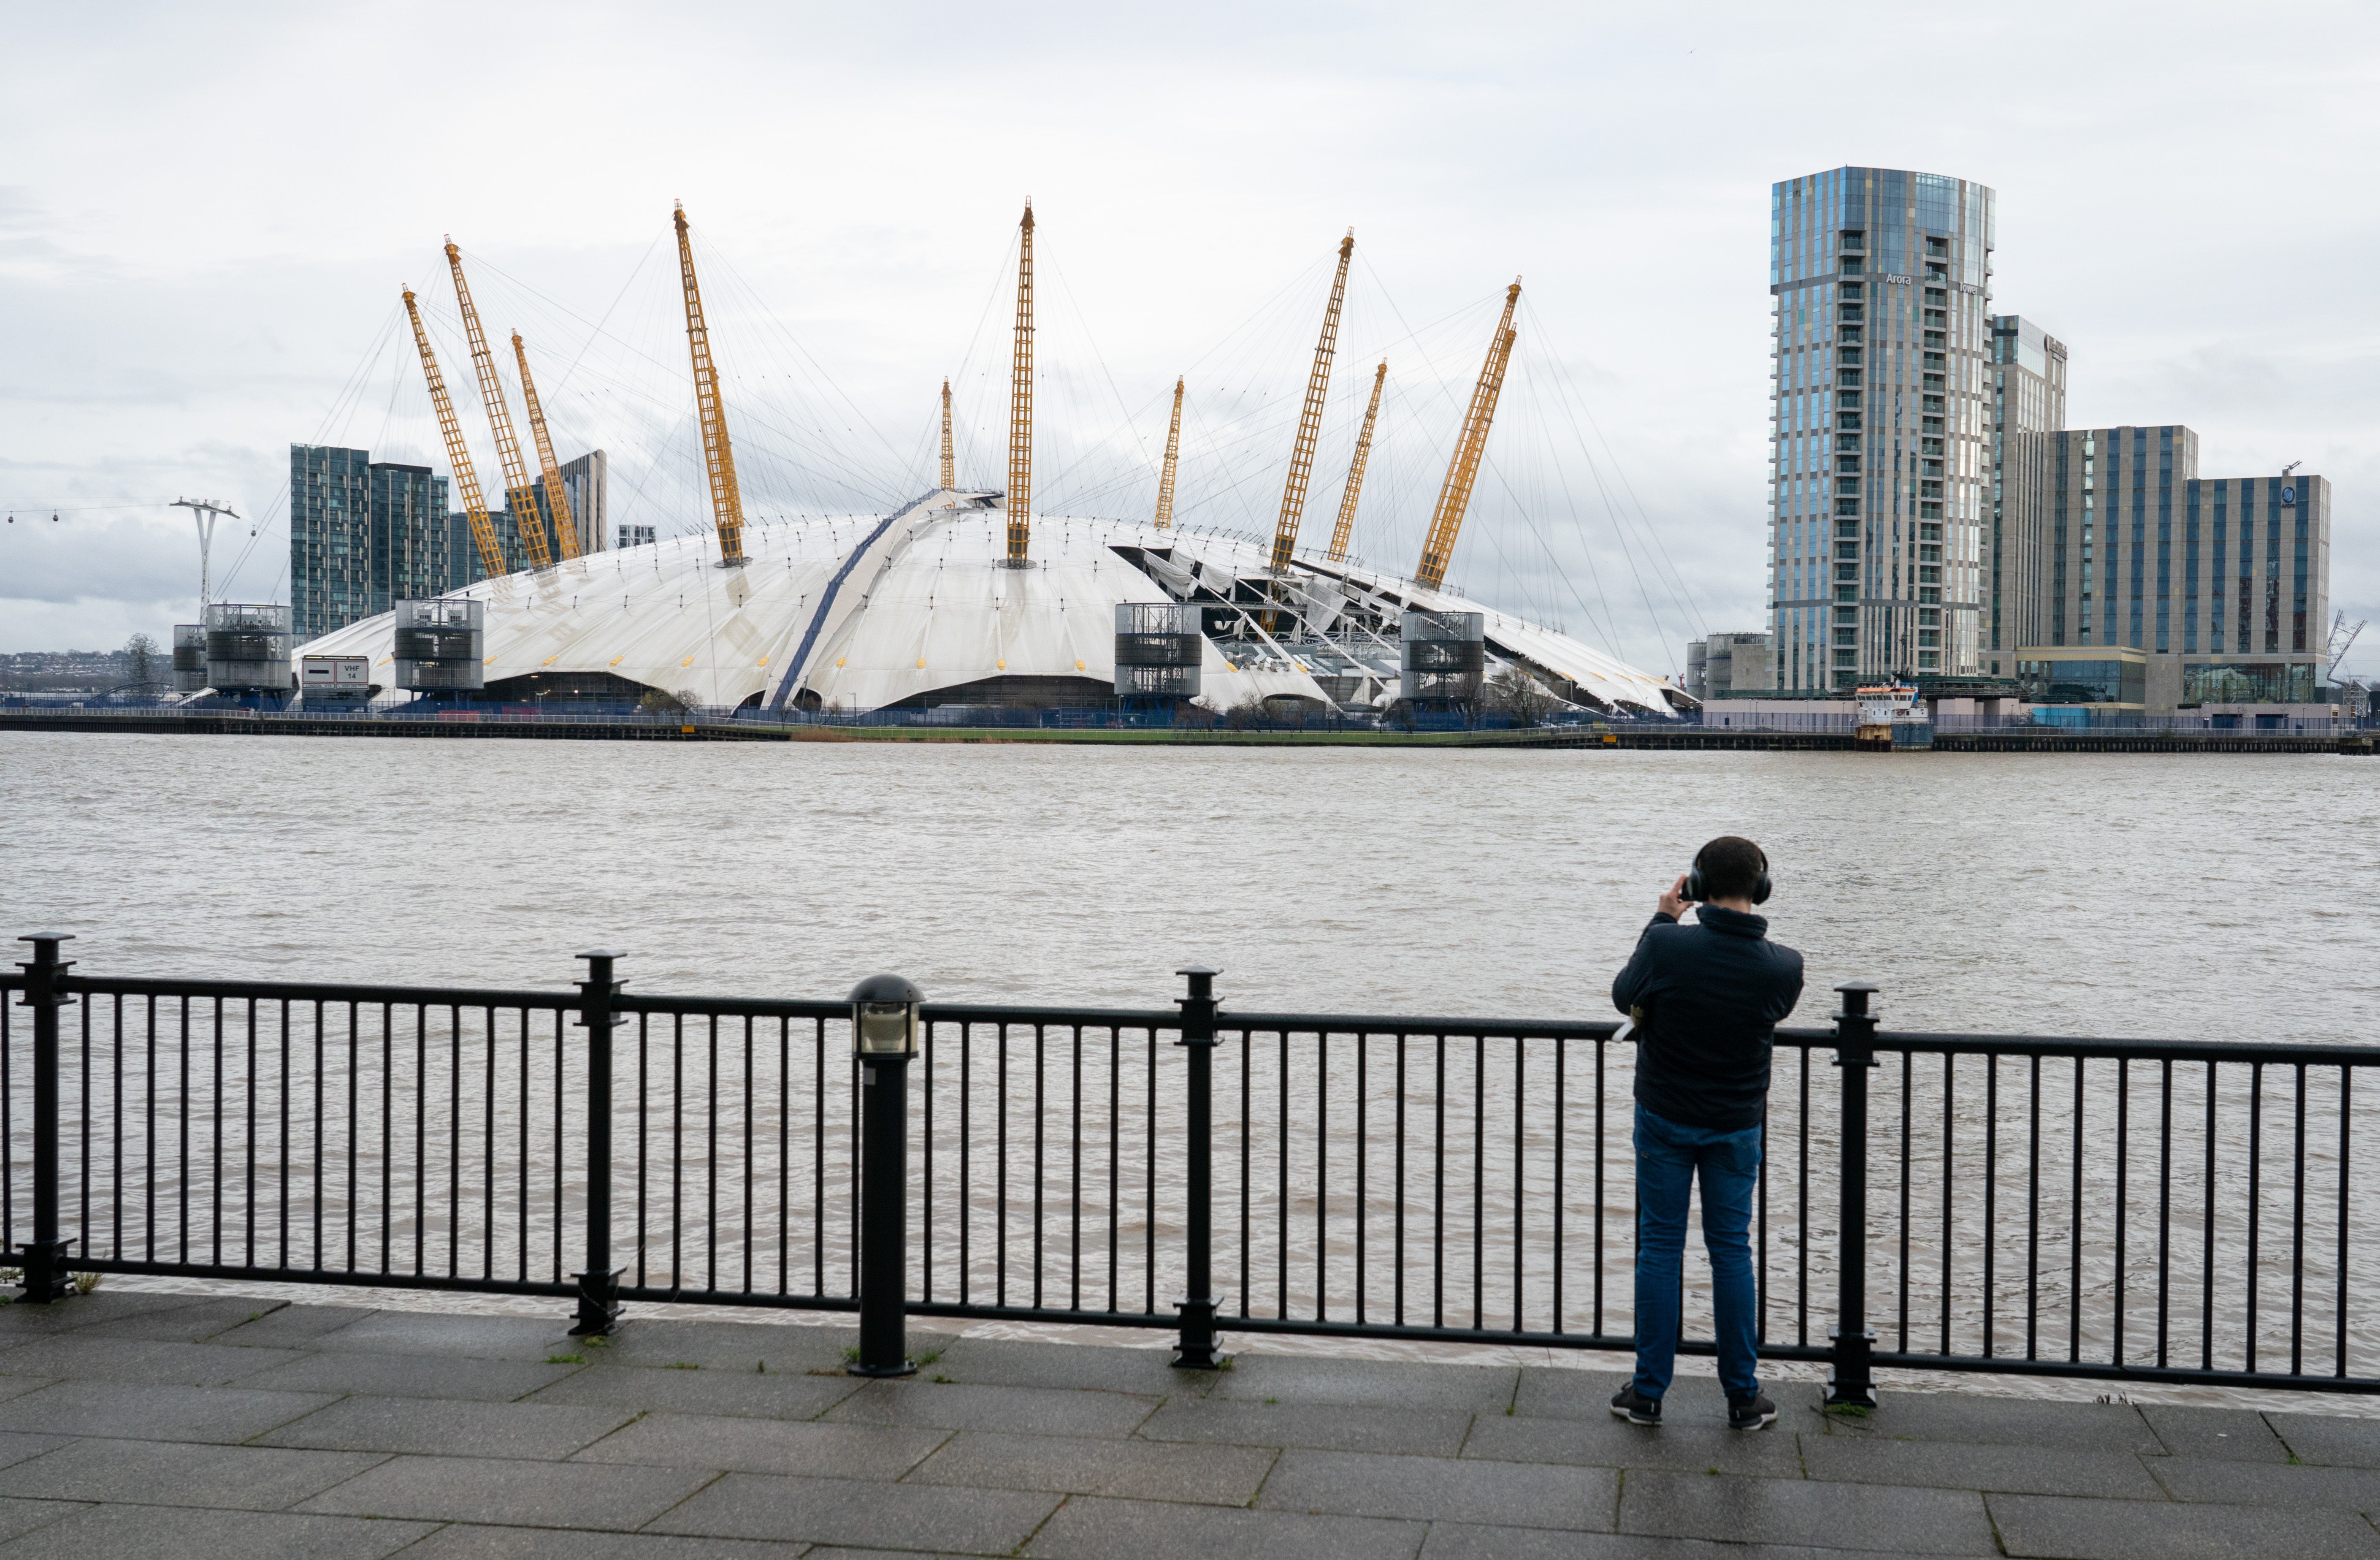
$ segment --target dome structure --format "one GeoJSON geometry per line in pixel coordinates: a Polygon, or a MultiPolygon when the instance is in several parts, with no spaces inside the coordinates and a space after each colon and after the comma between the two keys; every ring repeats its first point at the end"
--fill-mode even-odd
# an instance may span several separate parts
{"type": "MultiPolygon", "coordinates": [[[[888,515],[809,518],[746,529],[744,566],[723,568],[708,532],[587,555],[546,568],[485,579],[455,593],[484,603],[486,697],[633,696],[656,689],[707,705],[848,712],[976,704],[1090,705],[1107,702],[1114,688],[1114,607],[1124,603],[1190,602],[1205,607],[1200,703],[1220,710],[1250,701],[1293,699],[1318,705],[1383,706],[1398,697],[1398,621],[1405,609],[1484,615],[1488,675],[1517,666],[1558,699],[1593,709],[1665,713],[1687,702],[1677,688],[1554,630],[1392,575],[1305,555],[1278,577],[1257,540],[1120,520],[1036,517],[1027,567],[1009,563],[1000,495],[941,488],[888,515]]],[[[300,655],[367,655],[382,681],[394,662],[394,614],[358,621],[298,648],[300,655]]]]}

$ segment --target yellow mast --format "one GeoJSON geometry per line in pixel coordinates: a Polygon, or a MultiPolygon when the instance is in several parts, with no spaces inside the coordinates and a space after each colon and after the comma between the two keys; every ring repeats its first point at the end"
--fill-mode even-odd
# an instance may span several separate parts
{"type": "Polygon", "coordinates": [[[741,567],[746,560],[741,540],[744,519],[731,443],[710,350],[690,244],[689,229],[681,202],[676,204],[674,222],[678,245],[690,351],[708,480],[723,567],[741,567]]]}
{"type": "Polygon", "coordinates": [[[1387,368],[1385,360],[1378,365],[1366,412],[1359,432],[1327,557],[1333,562],[1345,561],[1371,441],[1381,397],[1387,368]]]}
{"type": "Polygon", "coordinates": [[[952,399],[949,380],[945,377],[941,396],[941,485],[943,490],[952,490],[955,487],[952,413],[952,399]]]}
{"type": "Polygon", "coordinates": [[[540,462],[541,479],[562,559],[570,560],[582,555],[577,530],[548,433],[526,355],[522,335],[516,331],[511,335],[527,412],[540,462]]]}
{"type": "Polygon", "coordinates": [[[481,393],[494,435],[505,484],[506,503],[521,542],[525,559],[532,569],[549,568],[552,562],[544,530],[492,355],[488,346],[460,264],[458,247],[449,238],[445,250],[481,393]]]}
{"type": "Polygon", "coordinates": [[[1457,452],[1445,478],[1415,574],[1416,582],[1434,590],[1441,585],[1462,526],[1516,336],[1512,323],[1522,286],[1518,278],[1508,288],[1508,298],[1466,414],[1457,452]]]}
{"type": "Polygon", "coordinates": [[[1170,530],[1173,513],[1182,409],[1184,391],[1184,381],[1178,377],[1173,397],[1170,428],[1161,471],[1154,524],[1155,530],[1170,530]]]}
{"type": "Polygon", "coordinates": [[[1308,485],[1313,458],[1323,416],[1346,283],[1354,243],[1352,226],[1340,247],[1337,268],[1315,355],[1284,489],[1269,564],[1277,574],[1292,562],[1308,485]]]}
{"type": "Polygon", "coordinates": [[[421,321],[413,291],[408,286],[402,292],[432,401],[441,425],[455,485],[487,577],[494,578],[509,572],[502,553],[500,539],[485,505],[462,430],[421,321]]]}
{"type": "Polygon", "coordinates": [[[1012,412],[1006,497],[1007,567],[1021,567],[1027,566],[1030,524],[1031,428],[1034,330],[1033,314],[1033,214],[1028,197],[1020,225],[1020,244],[1012,378],[1012,412]]]}

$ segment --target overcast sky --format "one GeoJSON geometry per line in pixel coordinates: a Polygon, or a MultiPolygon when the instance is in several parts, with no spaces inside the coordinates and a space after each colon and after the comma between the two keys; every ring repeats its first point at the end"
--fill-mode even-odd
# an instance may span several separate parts
{"type": "MultiPolygon", "coordinates": [[[[1350,292],[1351,353],[1438,320],[1439,381],[1466,378],[1504,282],[1525,274],[1534,371],[1578,397],[1499,445],[1537,541],[1467,530],[1454,579],[1524,610],[1578,599],[1569,628],[1664,671],[1688,629],[1761,627],[1768,184],[1850,162],[1968,177],[1999,191],[1994,308],[2035,317],[2070,347],[2070,424],[2185,422],[2200,433],[2204,475],[2263,474],[2294,459],[2335,483],[2334,602],[2380,618],[2380,311],[2373,283],[2380,204],[2380,6],[2365,4],[1878,6],[14,6],[0,150],[0,650],[107,647],[191,616],[197,549],[176,495],[219,496],[264,527],[225,526],[235,599],[285,599],[285,532],[275,532],[290,442],[325,438],[425,456],[419,393],[393,378],[405,344],[385,335],[401,283],[447,307],[438,245],[452,231],[514,312],[540,306],[558,351],[624,298],[666,298],[654,244],[682,198],[710,253],[735,271],[722,348],[758,400],[802,374],[849,411],[850,506],[904,494],[938,379],[997,352],[1004,299],[979,337],[1022,199],[1032,196],[1074,331],[1050,327],[1078,388],[1100,381],[1108,423],[1081,436],[1145,442],[1174,375],[1235,340],[1247,379],[1295,390],[1332,245],[1353,224],[1365,259],[1350,292]],[[1598,465],[1558,480],[1527,477],[1531,438],[1550,450],[1585,421],[1598,465]],[[1622,513],[1546,518],[1547,481],[1595,483],[1622,513]]],[[[683,421],[633,430],[575,383],[558,395],[566,438],[635,451],[691,436],[683,421]]],[[[683,336],[630,303],[604,349],[659,376],[683,366],[683,336]]],[[[1381,551],[1419,536],[1433,483],[1415,475],[1366,511],[1381,551]]],[[[1407,469],[1442,467],[1454,413],[1412,403],[1407,469]]],[[[2380,628],[2348,668],[2380,675],[2380,628]]],[[[1369,376],[1342,356],[1342,402],[1369,376]]]]}

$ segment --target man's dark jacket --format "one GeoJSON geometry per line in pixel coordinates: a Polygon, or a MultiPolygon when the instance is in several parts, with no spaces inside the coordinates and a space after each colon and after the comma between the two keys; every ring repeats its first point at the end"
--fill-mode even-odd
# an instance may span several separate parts
{"type": "Polygon", "coordinates": [[[1640,1011],[1634,1098],[1652,1114],[1682,1125],[1727,1132],[1760,1126],[1769,1082],[1773,1028],[1792,1012],[1803,988],[1803,957],[1796,950],[1767,941],[1766,918],[1706,904],[1697,907],[1698,925],[1683,925],[1664,912],[1654,917],[1612,987],[1613,1002],[1621,1012],[1640,1011]]]}

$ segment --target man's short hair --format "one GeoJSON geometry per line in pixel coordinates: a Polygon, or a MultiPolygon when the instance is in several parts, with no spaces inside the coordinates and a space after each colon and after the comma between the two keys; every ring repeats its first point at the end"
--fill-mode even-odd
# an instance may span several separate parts
{"type": "Polygon", "coordinates": [[[1708,898],[1751,898],[1755,896],[1759,878],[1768,869],[1765,852],[1753,841],[1738,836],[1720,836],[1706,843],[1696,855],[1694,864],[1702,875],[1704,891],[1708,898]]]}

